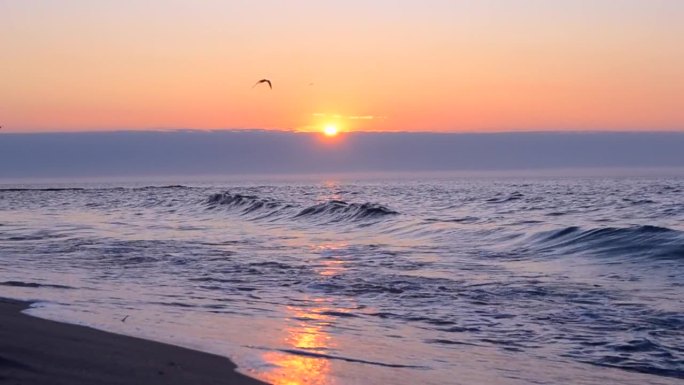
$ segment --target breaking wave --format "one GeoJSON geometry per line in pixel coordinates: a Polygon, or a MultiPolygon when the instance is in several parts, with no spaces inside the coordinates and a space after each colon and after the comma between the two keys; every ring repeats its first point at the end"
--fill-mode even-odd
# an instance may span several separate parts
{"type": "Polygon", "coordinates": [[[287,219],[309,219],[318,223],[355,222],[377,220],[389,216],[398,215],[398,212],[376,203],[350,203],[339,200],[331,200],[300,209],[294,205],[285,203],[274,199],[260,197],[255,195],[234,194],[226,192],[211,195],[205,202],[209,208],[223,207],[236,211],[242,215],[250,215],[259,214],[253,219],[260,219],[277,216],[287,219]]]}
{"type": "Polygon", "coordinates": [[[552,231],[538,233],[523,241],[533,250],[567,254],[588,254],[604,256],[639,256],[666,259],[684,259],[684,232],[663,227],[645,225],[622,228],[609,227],[586,229],[574,226],[552,231]]]}
{"type": "Polygon", "coordinates": [[[329,218],[335,221],[351,221],[373,219],[385,217],[399,214],[399,213],[379,204],[371,203],[348,203],[344,201],[334,200],[314,205],[301,210],[296,216],[298,218],[306,217],[321,218],[329,218]]]}
{"type": "Polygon", "coordinates": [[[285,205],[272,199],[266,199],[253,195],[248,195],[224,193],[217,193],[219,194],[214,194],[208,198],[206,203],[211,207],[216,207],[220,206],[237,209],[245,214],[254,212],[260,210],[272,210],[280,208],[285,205]]]}

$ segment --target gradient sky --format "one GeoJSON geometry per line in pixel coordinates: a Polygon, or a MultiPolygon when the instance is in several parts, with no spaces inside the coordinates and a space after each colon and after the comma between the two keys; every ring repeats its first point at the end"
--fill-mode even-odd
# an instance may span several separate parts
{"type": "Polygon", "coordinates": [[[0,0],[0,124],[5,132],[59,131],[173,128],[219,129],[224,128],[259,128],[314,131],[333,121],[343,130],[388,131],[641,130],[684,130],[684,21],[684,0],[477,0],[468,1],[446,0],[243,1],[231,0],[180,1],[0,0]],[[274,90],[251,86],[263,76],[273,80],[274,90]]]}

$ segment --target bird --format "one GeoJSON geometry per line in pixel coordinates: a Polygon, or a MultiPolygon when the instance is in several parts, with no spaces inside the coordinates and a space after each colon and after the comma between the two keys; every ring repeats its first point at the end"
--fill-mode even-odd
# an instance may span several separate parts
{"type": "Polygon", "coordinates": [[[263,83],[267,83],[270,89],[272,89],[272,84],[270,80],[266,79],[261,79],[254,84],[253,88],[257,86],[258,84],[263,83]]]}
{"type": "Polygon", "coordinates": [[[130,315],[127,315],[121,319],[121,322],[125,322],[126,320],[129,316],[130,315]]]}

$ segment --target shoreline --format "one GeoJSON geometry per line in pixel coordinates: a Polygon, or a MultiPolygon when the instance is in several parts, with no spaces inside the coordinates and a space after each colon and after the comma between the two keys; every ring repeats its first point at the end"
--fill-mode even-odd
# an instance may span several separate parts
{"type": "Polygon", "coordinates": [[[171,345],[102,331],[88,327],[58,322],[35,317],[22,313],[31,303],[0,297],[0,382],[25,385],[62,384],[80,385],[93,384],[209,384],[264,385],[268,384],[236,372],[237,367],[229,358],[171,345]]]}

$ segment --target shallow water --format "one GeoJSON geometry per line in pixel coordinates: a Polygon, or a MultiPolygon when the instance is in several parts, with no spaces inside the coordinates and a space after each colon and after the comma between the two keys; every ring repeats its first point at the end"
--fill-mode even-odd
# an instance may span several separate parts
{"type": "Polygon", "coordinates": [[[684,178],[636,178],[422,179],[378,181],[231,182],[221,181],[158,186],[136,184],[6,185],[0,190],[0,296],[39,300],[31,314],[159,340],[226,355],[236,361],[242,371],[277,384],[515,384],[546,383],[607,384],[679,383],[684,375],[684,178]]]}

